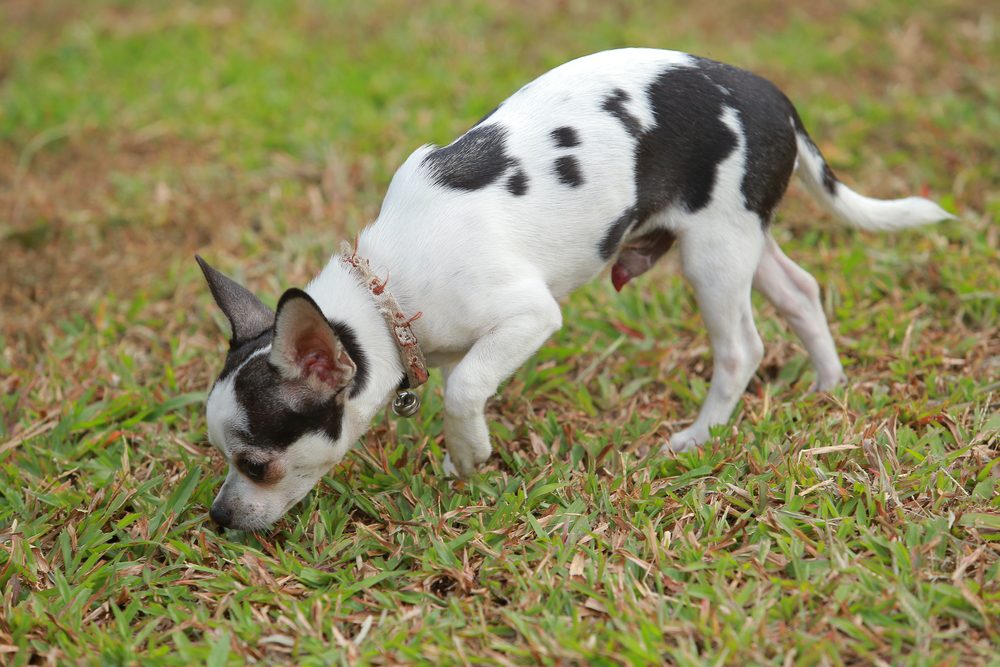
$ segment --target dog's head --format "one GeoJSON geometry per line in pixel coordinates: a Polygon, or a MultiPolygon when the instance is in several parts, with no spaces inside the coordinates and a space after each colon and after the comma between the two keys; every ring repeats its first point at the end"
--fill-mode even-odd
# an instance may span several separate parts
{"type": "Polygon", "coordinates": [[[332,466],[338,463],[363,429],[352,414],[350,399],[365,386],[365,358],[352,331],[346,325],[330,322],[310,296],[300,289],[290,289],[282,295],[275,313],[253,294],[197,257],[214,299],[230,322],[232,334],[224,368],[211,389],[207,403],[208,440],[229,460],[229,473],[211,508],[210,516],[219,526],[247,530],[262,528],[274,522],[305,495],[332,466]]]}

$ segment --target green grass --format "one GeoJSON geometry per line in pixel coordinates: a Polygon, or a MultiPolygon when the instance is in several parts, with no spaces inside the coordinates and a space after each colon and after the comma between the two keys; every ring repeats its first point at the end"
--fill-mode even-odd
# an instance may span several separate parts
{"type": "Polygon", "coordinates": [[[11,0],[0,12],[0,663],[351,664],[996,664],[1000,645],[1000,374],[998,153],[1000,85],[996,14],[971,1],[780,4],[429,2],[249,2],[236,5],[11,0]],[[564,305],[565,327],[509,381],[489,408],[496,454],[477,477],[460,483],[442,478],[441,390],[434,374],[417,419],[381,418],[352,454],[267,534],[218,534],[207,522],[207,509],[225,473],[225,461],[206,444],[202,400],[223,358],[221,323],[191,256],[199,250],[273,303],[283,287],[308,281],[339,243],[373,218],[393,170],[418,144],[446,142],[526,81],[572,56],[628,44],[681,48],[756,69],[785,88],[840,176],[863,192],[896,197],[925,187],[961,220],[894,236],[863,235],[829,222],[793,188],[773,228],[784,249],[817,276],[851,385],[831,394],[806,394],[812,375],[803,352],[769,306],[756,302],[768,354],[732,420],[700,451],[667,458],[646,455],[694,416],[707,388],[711,360],[699,314],[671,259],[617,295],[604,275],[564,305]]]}

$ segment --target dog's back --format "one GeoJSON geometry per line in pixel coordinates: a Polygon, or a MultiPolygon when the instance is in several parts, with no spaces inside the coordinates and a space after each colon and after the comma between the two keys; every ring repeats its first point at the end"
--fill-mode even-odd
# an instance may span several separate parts
{"type": "MultiPolygon", "coordinates": [[[[461,137],[445,147],[424,146],[412,155],[393,180],[377,225],[365,235],[375,234],[402,249],[432,253],[460,248],[446,264],[452,271],[462,262],[488,274],[501,255],[513,271],[537,270],[555,295],[561,296],[594,276],[628,240],[660,229],[681,232],[686,218],[722,198],[754,212],[765,225],[786,187],[795,162],[794,110],[783,94],[766,80],[734,67],[677,52],[648,49],[623,49],[586,56],[558,67],[520,89],[461,137]]],[[[442,281],[442,285],[461,286],[464,282],[442,281]]]]}

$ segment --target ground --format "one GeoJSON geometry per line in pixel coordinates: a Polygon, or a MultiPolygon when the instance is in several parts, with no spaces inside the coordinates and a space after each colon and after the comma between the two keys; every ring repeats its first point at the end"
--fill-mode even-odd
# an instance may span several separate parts
{"type": "Polygon", "coordinates": [[[245,661],[370,664],[428,661],[443,664],[996,664],[1000,641],[1000,423],[999,224],[1000,52],[997,11],[979,0],[704,3],[443,1],[179,3],[48,0],[6,0],[0,11],[0,663],[238,664],[245,661]],[[223,326],[192,257],[198,251],[274,303],[283,288],[306,282],[343,239],[374,218],[392,170],[420,143],[446,143],[526,81],[570,57],[623,44],[678,48],[743,66],[770,77],[788,93],[840,178],[865,193],[889,198],[923,191],[960,217],[954,222],[894,235],[860,233],[835,224],[793,187],[773,227],[786,252],[816,275],[851,383],[831,393],[806,394],[812,375],[802,350],[768,305],[756,301],[767,357],[732,419],[701,451],[668,457],[646,456],[693,417],[705,391],[711,363],[704,328],[671,258],[617,295],[605,275],[565,302],[565,328],[503,388],[489,408],[496,453],[480,475],[464,483],[442,477],[441,397],[435,373],[416,420],[381,417],[353,453],[271,532],[221,535],[207,522],[207,509],[225,473],[225,461],[206,444],[202,403],[225,350],[223,326]]]}

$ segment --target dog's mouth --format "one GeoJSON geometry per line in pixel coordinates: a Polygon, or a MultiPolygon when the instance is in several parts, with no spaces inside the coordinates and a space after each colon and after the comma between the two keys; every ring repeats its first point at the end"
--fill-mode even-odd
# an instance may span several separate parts
{"type": "Polygon", "coordinates": [[[233,509],[227,512],[210,512],[212,521],[221,529],[251,532],[266,530],[270,528],[284,516],[308,494],[308,490],[300,496],[288,499],[283,503],[280,510],[274,513],[264,511],[263,507],[254,503],[232,502],[233,509]]]}

